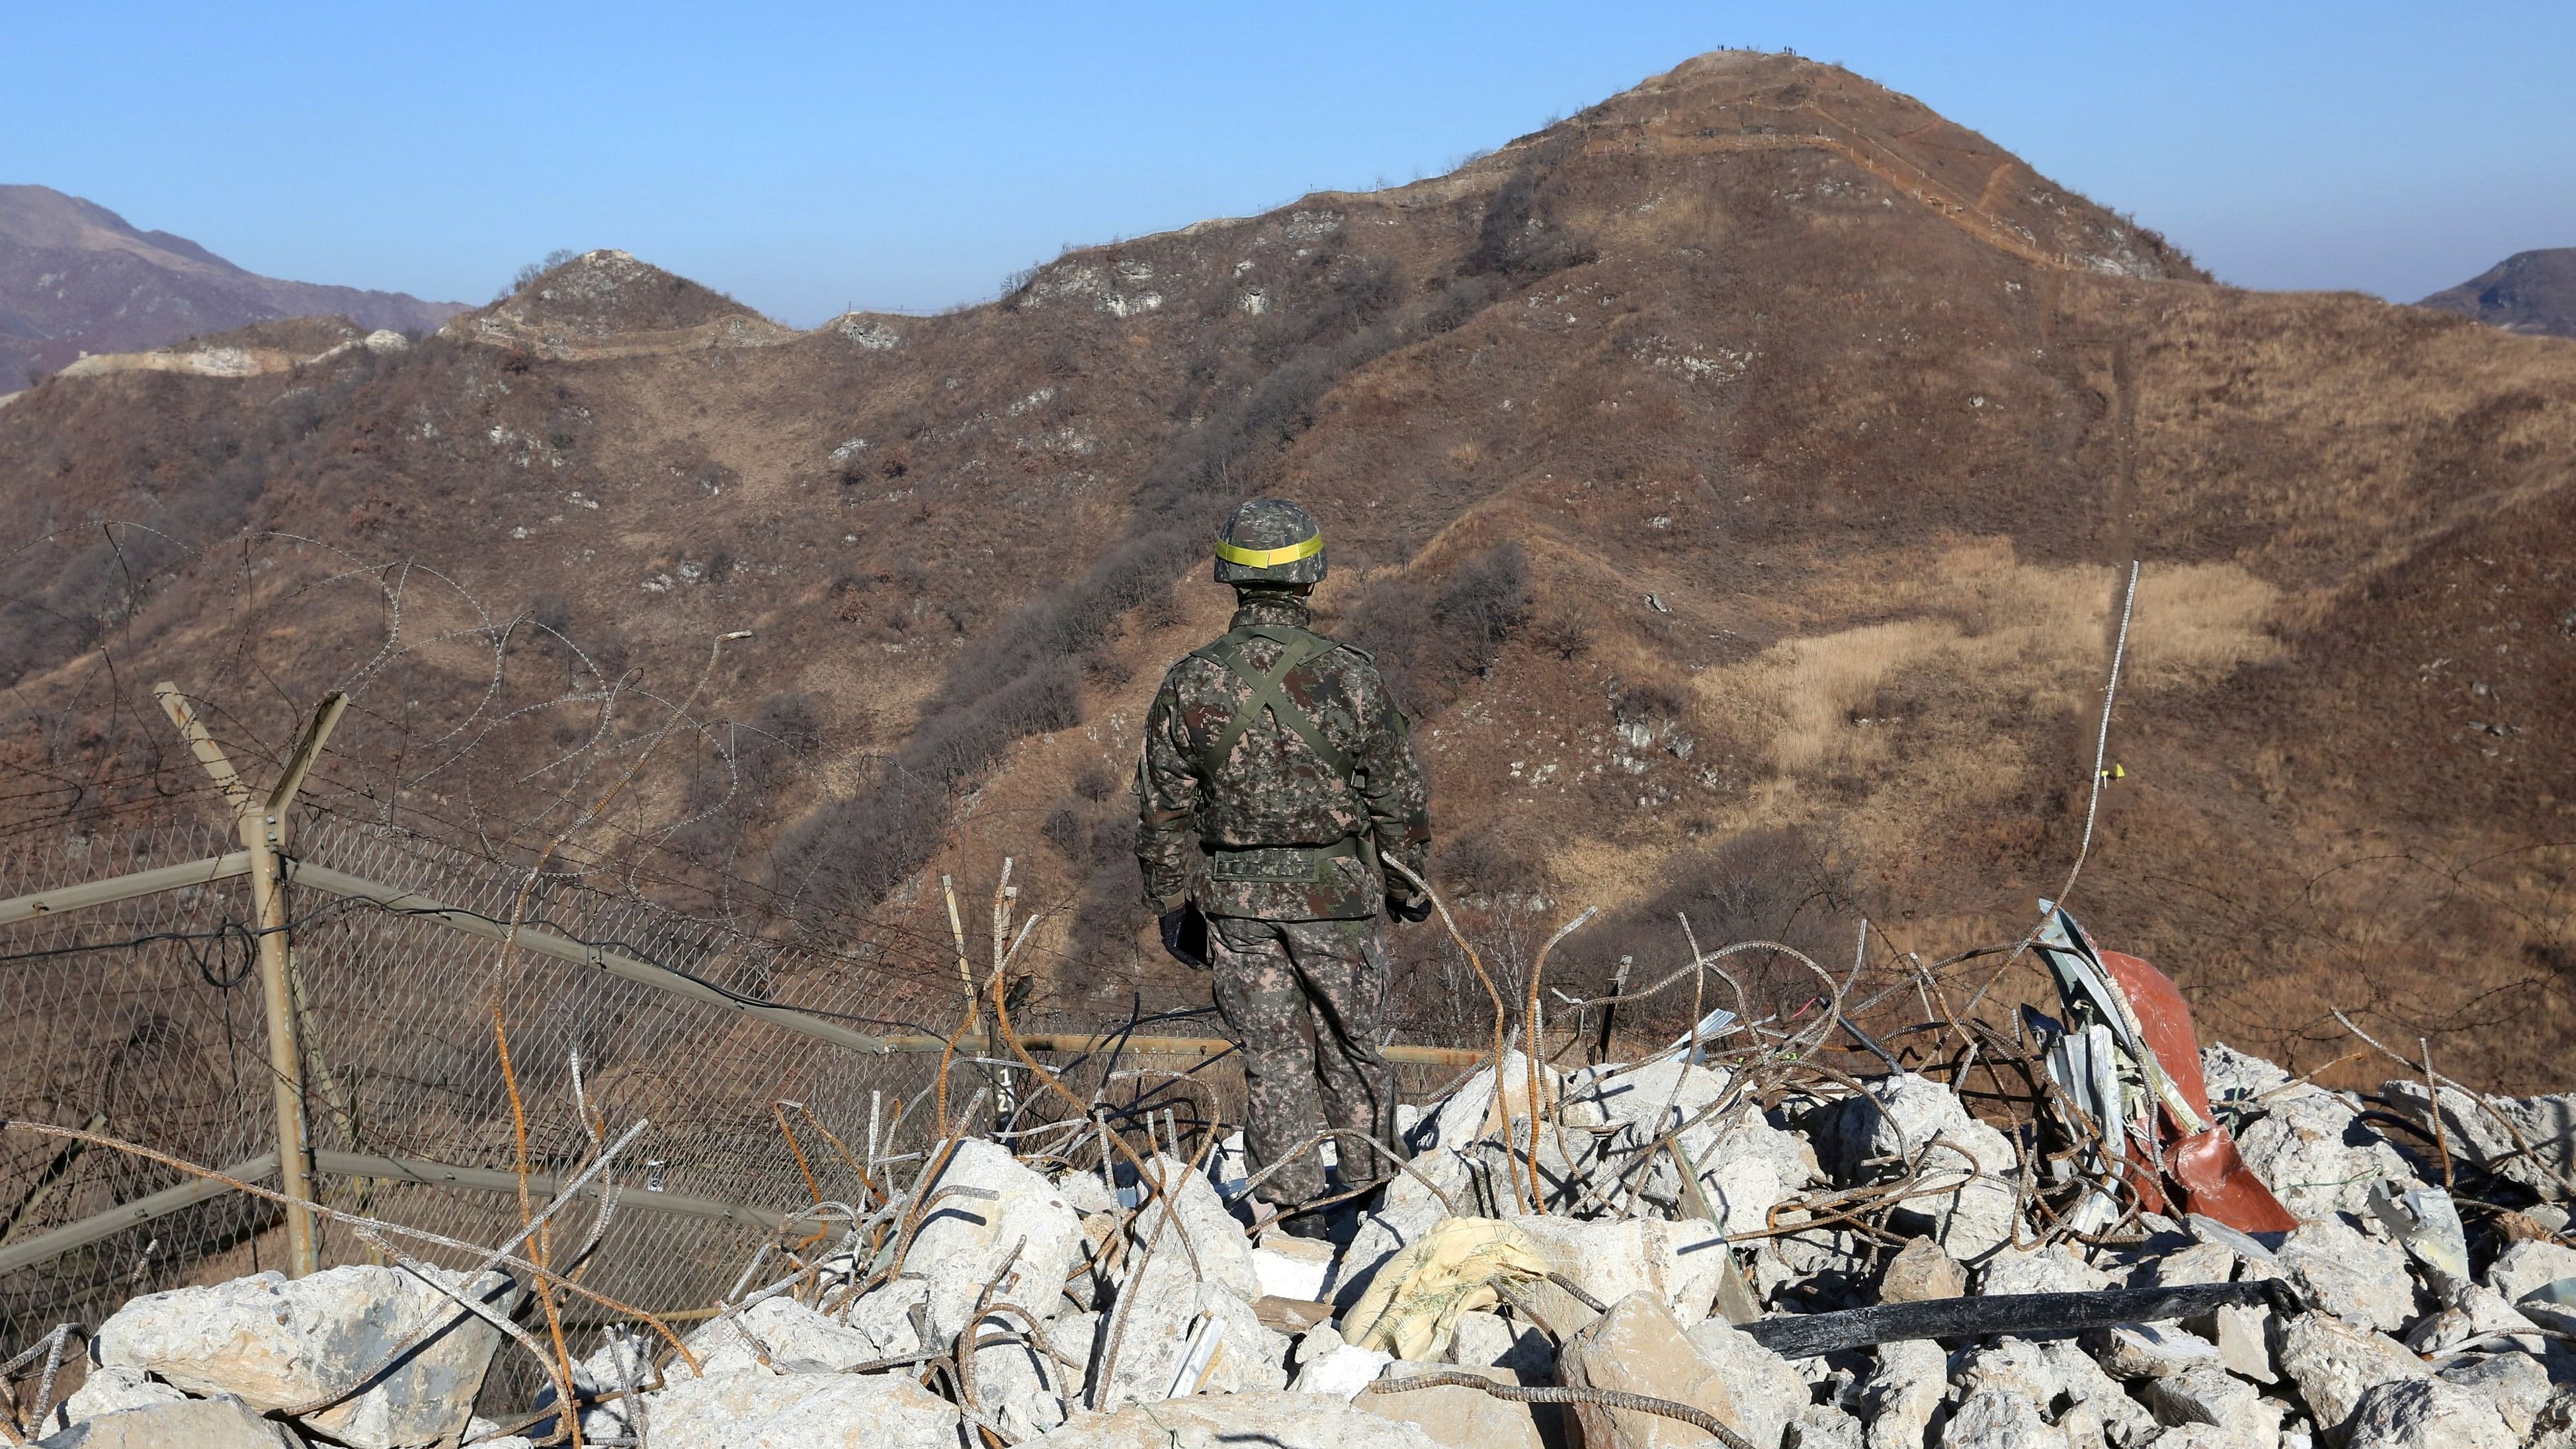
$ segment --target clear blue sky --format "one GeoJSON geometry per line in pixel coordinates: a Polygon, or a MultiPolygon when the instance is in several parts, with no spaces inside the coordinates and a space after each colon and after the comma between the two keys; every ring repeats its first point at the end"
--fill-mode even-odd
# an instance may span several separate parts
{"type": "Polygon", "coordinates": [[[1528,131],[1705,49],[1750,44],[1841,62],[1984,132],[2054,178],[2168,233],[2227,281],[2259,287],[2355,287],[2410,301],[2528,247],[2576,245],[2576,4],[2183,3],[2171,5],[1656,3],[941,5],[179,4],[0,5],[0,178],[76,192],[268,274],[483,302],[518,264],[558,247],[620,246],[802,325],[844,305],[928,308],[992,295],[1004,274],[1061,248],[1267,208],[1312,189],[1406,180],[1528,131]]]}

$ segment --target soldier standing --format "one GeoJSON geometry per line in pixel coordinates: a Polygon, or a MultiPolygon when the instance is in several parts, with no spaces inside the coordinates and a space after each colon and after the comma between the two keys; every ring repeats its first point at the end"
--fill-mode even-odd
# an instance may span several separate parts
{"type": "MultiPolygon", "coordinates": [[[[1431,903],[1380,863],[1387,858],[1423,875],[1429,847],[1428,790],[1408,744],[1406,723],[1368,653],[1313,632],[1307,598],[1327,570],[1319,525],[1301,506],[1263,498],[1236,507],[1215,544],[1215,580],[1235,587],[1239,604],[1225,636],[1179,660],[1166,675],[1149,714],[1138,778],[1139,852],[1148,909],[1158,917],[1166,950],[1187,964],[1212,968],[1214,1001],[1243,1058],[1249,1098],[1246,1146],[1255,1173],[1327,1126],[1395,1145],[1396,1079],[1380,1045],[1390,972],[1379,913],[1420,922],[1431,903]]],[[[1256,1189],[1263,1202],[1289,1210],[1328,1191],[1319,1155],[1310,1148],[1256,1189]]],[[[1343,1137],[1334,1150],[1345,1190],[1375,1186],[1393,1170],[1365,1143],[1343,1137]]],[[[1322,1236],[1321,1215],[1288,1218],[1290,1234],[1322,1236]]]]}

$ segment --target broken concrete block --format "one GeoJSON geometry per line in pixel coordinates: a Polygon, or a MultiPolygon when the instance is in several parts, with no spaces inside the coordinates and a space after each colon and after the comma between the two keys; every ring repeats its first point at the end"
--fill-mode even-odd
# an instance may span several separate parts
{"type": "MultiPolygon", "coordinates": [[[[601,1344],[591,1355],[573,1365],[571,1379],[576,1394],[586,1403],[595,1397],[619,1394],[623,1385],[647,1386],[654,1382],[652,1363],[663,1341],[644,1332],[612,1326],[605,1331],[601,1344]]],[[[625,1436],[631,1433],[627,1403],[620,1397],[582,1409],[578,1415],[585,1440],[625,1436]]],[[[541,1409],[554,1405],[554,1390],[549,1384],[538,1391],[534,1406],[541,1409]]],[[[552,1433],[551,1424],[537,1432],[552,1433]]]]}
{"type": "Polygon", "coordinates": [[[2224,1429],[2248,1443],[2268,1443],[2276,1436],[2282,1418],[2279,1406],[2263,1398],[2259,1391],[2213,1363],[2195,1366],[2173,1375],[2145,1381],[2137,1397],[2166,1426],[2197,1422],[2224,1429]]]}
{"type": "Polygon", "coordinates": [[[1945,1449],[2054,1449],[2065,1442],[2063,1436],[2045,1422],[2037,1405],[2023,1395],[1999,1388],[1981,1388],[1969,1393],[1943,1430],[1941,1442],[1945,1449]]]}
{"type": "Polygon", "coordinates": [[[837,1372],[884,1356],[869,1333],[839,1324],[785,1296],[764,1300],[725,1321],[707,1324],[685,1340],[693,1353],[699,1356],[701,1372],[715,1374],[760,1368],[765,1355],[768,1371],[785,1374],[837,1372]]]}
{"type": "Polygon", "coordinates": [[[916,1308],[926,1320],[930,1284],[922,1277],[904,1277],[878,1287],[850,1305],[843,1317],[846,1326],[870,1339],[877,1357],[889,1357],[916,1352],[925,1346],[916,1327],[916,1308]]]}
{"type": "Polygon", "coordinates": [[[186,1400],[188,1395],[140,1370],[125,1367],[100,1365],[91,1367],[82,1385],[56,1406],[45,1422],[45,1433],[58,1432],[81,1421],[121,1411],[186,1400]]]}
{"type": "MultiPolygon", "coordinates": [[[[1637,1291],[1615,1301],[1605,1313],[1565,1345],[1559,1357],[1560,1374],[1567,1385],[1642,1394],[1696,1407],[1742,1435],[1750,1427],[1729,1384],[1694,1348],[1665,1302],[1652,1291],[1637,1291]]],[[[1586,1449],[1698,1449],[1709,1436],[1684,1422],[1662,1416],[1592,1404],[1576,1404],[1572,1409],[1586,1449]]]]}
{"type": "Polygon", "coordinates": [[[782,1376],[756,1371],[692,1377],[683,1366],[667,1374],[663,1389],[644,1396],[649,1434],[655,1449],[741,1449],[745,1446],[797,1446],[801,1449],[956,1449],[961,1419],[956,1409],[903,1374],[782,1376]]]}
{"type": "Polygon", "coordinates": [[[470,1421],[463,1440],[477,1449],[535,1449],[533,1441],[524,1434],[502,1435],[498,1433],[500,1425],[488,1419],[478,1416],[470,1421]]]}
{"type": "Polygon", "coordinates": [[[2088,1292],[2110,1286],[2110,1275],[2092,1267],[2061,1243],[2034,1250],[2005,1247],[1994,1253],[1979,1273],[1980,1296],[2088,1292]]]}
{"type": "Polygon", "coordinates": [[[2544,1411],[2549,1407],[2555,1393],[2548,1372],[2539,1359],[2524,1353],[2502,1353],[2489,1356],[2465,1358],[2441,1370],[2436,1377],[2486,1399],[2497,1411],[2508,1430],[2520,1440],[2529,1438],[2544,1411]]]}
{"type": "Polygon", "coordinates": [[[2327,1313],[2298,1313],[2284,1324],[2274,1358],[2329,1441],[2338,1438],[2366,1391],[2388,1382],[2428,1377],[2431,1370],[2392,1338],[2357,1328],[2327,1313]]]}
{"type": "MultiPolygon", "coordinates": [[[[348,1390],[396,1348],[426,1334],[428,1340],[363,1391],[309,1417],[312,1427],[357,1449],[386,1449],[427,1443],[461,1431],[502,1334],[406,1270],[361,1265],[332,1268],[292,1282],[276,1271],[205,1287],[179,1289],[135,1298],[100,1327],[92,1353],[101,1364],[144,1370],[198,1395],[235,1394],[259,1412],[302,1404],[348,1390]]],[[[489,1273],[472,1289],[486,1302],[506,1311],[518,1292],[509,1277],[489,1273]]]]}
{"type": "Polygon", "coordinates": [[[2386,1383],[2368,1390],[2360,1400],[2349,1427],[2348,1449],[2517,1449],[2521,1438],[2507,1426],[2496,1406],[2481,1395],[2437,1377],[2386,1383]]]}
{"type": "Polygon", "coordinates": [[[1925,1236],[1909,1240],[1883,1270],[1878,1296],[1882,1303],[1919,1302],[1962,1296],[1966,1290],[1965,1271],[1939,1244],[1925,1236]]]}
{"type": "Polygon", "coordinates": [[[2271,1360],[2270,1345],[2276,1333],[2276,1314],[2267,1306],[2237,1304],[2222,1306],[2209,1316],[2208,1328],[2224,1365],[2229,1371],[2261,1384],[2272,1384],[2280,1381],[2271,1360]]]}
{"type": "Polygon", "coordinates": [[[1218,1397],[1205,1395],[1136,1405],[1108,1414],[1078,1414],[1064,1426],[1028,1444],[1024,1449],[1223,1449],[1223,1445],[1256,1449],[1441,1449],[1416,1424],[1387,1418],[1333,1396],[1287,1392],[1254,1392],[1218,1397]]]}
{"type": "Polygon", "coordinates": [[[1251,1253],[1260,1295],[1300,1301],[1321,1301],[1337,1255],[1330,1242],[1297,1238],[1273,1232],[1251,1253]]]}
{"type": "Polygon", "coordinates": [[[2526,1240],[2513,1243],[2498,1256],[2485,1275],[2485,1283],[2510,1303],[2517,1303],[2536,1290],[2562,1278],[2576,1277],[2576,1249],[2551,1242],[2526,1240]]]}
{"type": "MultiPolygon", "coordinates": [[[[993,1344],[976,1351],[973,1365],[975,1402],[1011,1440],[1020,1441],[1041,1434],[1063,1423],[1069,1408],[1081,1403],[1083,1367],[1053,1361],[1031,1343],[1011,1342],[993,1344]]],[[[987,1324],[988,1331],[1002,1327],[999,1320],[987,1324]]]]}
{"type": "Polygon", "coordinates": [[[1331,1321],[1334,1316],[1332,1305],[1327,1302],[1289,1299],[1266,1295],[1251,1302],[1256,1318],[1270,1329],[1293,1337],[1319,1324],[1331,1321]]]}
{"type": "Polygon", "coordinates": [[[1509,1371],[1521,1385],[1552,1383],[1556,1349],[1547,1336],[1536,1328],[1514,1322],[1491,1312],[1471,1311],[1459,1316],[1446,1361],[1464,1367],[1493,1367],[1509,1371]]]}
{"type": "Polygon", "coordinates": [[[1924,1340],[1902,1340],[1879,1344],[1874,1351],[1878,1362],[1863,1391],[1863,1418],[1867,1428],[1867,1449],[1921,1449],[1928,1427],[1947,1390],[1948,1354],[1936,1343],[1924,1340]]]}
{"type": "Polygon", "coordinates": [[[1893,1229],[1933,1236],[1960,1262],[1976,1264],[2010,1241],[2017,1209],[2015,1177],[2018,1156],[2000,1131],[1971,1117],[1958,1097],[1944,1085],[1904,1072],[1870,1082],[1868,1092],[1845,1102],[1836,1132],[1843,1158],[1834,1175],[1839,1182],[1857,1182],[1866,1174],[1885,1175],[1922,1154],[1926,1185],[1947,1187],[1947,1192],[1915,1197],[1889,1217],[1893,1229]]]}
{"type": "Polygon", "coordinates": [[[2233,1249],[2222,1243],[2195,1242],[2178,1250],[2160,1255],[2150,1265],[2146,1280],[2151,1286],[2172,1287],[2231,1282],[2234,1278],[2238,1257],[2233,1249]]]}
{"type": "MultiPolygon", "coordinates": [[[[1246,1302],[1264,1295],[1251,1244],[1241,1223],[1229,1212],[1207,1179],[1170,1155],[1159,1154],[1146,1160],[1147,1170],[1172,1198],[1176,1221],[1167,1221],[1158,1201],[1146,1201],[1129,1219],[1130,1258],[1159,1232],[1162,1240],[1155,1252],[1158,1261],[1166,1255],[1186,1264],[1195,1253],[1199,1277],[1221,1286],[1246,1302]]],[[[1137,1175],[1132,1167],[1120,1168],[1121,1182],[1133,1184],[1137,1175]]]]}
{"type": "Polygon", "coordinates": [[[2336,1217],[2325,1217],[2306,1224],[2288,1237],[2276,1254],[2281,1268],[2311,1304],[2364,1327],[2393,1332],[2415,1319],[2415,1289],[2404,1250],[2395,1244],[2367,1237],[2336,1217]]]}
{"type": "MultiPolygon", "coordinates": [[[[1698,1195],[1719,1226],[1733,1232],[1761,1226],[1773,1206],[1816,1176],[1815,1154],[1798,1134],[1775,1128],[1747,1101],[1700,1120],[1703,1113],[1725,1101],[1734,1081],[1726,1071],[1683,1063],[1679,1055],[1665,1055],[1628,1070],[1580,1074],[1568,1084],[1573,1099],[1623,1127],[1621,1133],[1601,1139],[1596,1166],[1622,1165],[1669,1132],[1697,1174],[1698,1195]]],[[[1636,1175],[1640,1202],[1666,1218],[1698,1214],[1682,1189],[1680,1171],[1670,1154],[1660,1153],[1636,1175]]]]}
{"type": "Polygon", "coordinates": [[[1297,1373],[1288,1388],[1297,1393],[1333,1396],[1347,1401],[1379,1377],[1393,1357],[1377,1350],[1339,1343],[1337,1334],[1330,1344],[1318,1344],[1311,1355],[1301,1351],[1297,1373]]]}
{"type": "MultiPolygon", "coordinates": [[[[1520,1216],[1508,1220],[1528,1236],[1551,1266],[1606,1305],[1638,1292],[1652,1293],[1682,1327],[1709,1316],[1730,1251],[1721,1233],[1704,1222],[1670,1222],[1647,1219],[1593,1220],[1520,1216]]],[[[1528,1294],[1551,1325],[1563,1332],[1575,1331],[1590,1316],[1552,1284],[1534,1284],[1528,1294]]]]}
{"type": "Polygon", "coordinates": [[[1216,1282],[1191,1282],[1186,1264],[1177,1261],[1167,1270],[1160,1255],[1141,1281],[1130,1280],[1110,1310],[1109,1333],[1117,1345],[1117,1357],[1109,1378],[1095,1397],[1102,1407],[1163,1398],[1188,1349],[1191,1332],[1202,1317],[1220,1323],[1218,1347],[1200,1384],[1200,1393],[1240,1393],[1285,1387],[1288,1339],[1261,1324],[1250,1303],[1216,1282]]]}
{"type": "Polygon", "coordinates": [[[1095,1170],[1072,1170],[1056,1174],[1049,1180],[1057,1195],[1078,1213],[1086,1217],[1096,1213],[1114,1213],[1118,1207],[1117,1195],[1111,1185],[1095,1170]]]}
{"type": "Polygon", "coordinates": [[[2411,1184],[2416,1174],[2401,1152],[2361,1120],[2358,1111],[2341,1097],[2308,1083],[2291,1084],[2287,1073],[2270,1063],[2215,1044],[2202,1050],[2204,1073],[2212,1103],[2238,1092],[2253,1100],[2234,1133],[2242,1158],[2295,1216],[2312,1221],[2338,1213],[2367,1214],[2368,1183],[2382,1179],[2411,1184]]]}
{"type": "Polygon", "coordinates": [[[1812,1399],[1804,1378],[1784,1359],[1720,1317],[1711,1317],[1689,1328],[1684,1335],[1691,1347],[1728,1387],[1735,1400],[1746,1435],[1758,1445],[1775,1445],[1812,1399]]]}
{"type": "MultiPolygon", "coordinates": [[[[1421,1148],[1443,1147],[1458,1148],[1484,1138],[1503,1136],[1508,1120],[1521,1119],[1524,1141],[1529,1111],[1530,1061],[1516,1049],[1505,1054],[1501,1073],[1502,1091],[1497,1101],[1495,1068],[1480,1069],[1441,1103],[1426,1127],[1417,1129],[1421,1148]]],[[[1538,1070],[1541,1106],[1556,1102],[1564,1092],[1564,1077],[1542,1063],[1538,1070]]],[[[1576,1110],[1569,1103],[1569,1117],[1576,1110]]]]}
{"type": "Polygon", "coordinates": [[[2508,1345],[2538,1353],[2544,1341],[2532,1319],[2505,1301],[2500,1294],[2481,1285],[2462,1285],[2453,1301],[2414,1324],[2403,1337],[2407,1347],[2421,1355],[2439,1355],[2469,1341],[2497,1334],[2517,1335],[2508,1345]]]}
{"type": "Polygon", "coordinates": [[[1046,1177],[1019,1163],[1004,1146],[985,1139],[965,1139],[930,1191],[958,1188],[990,1192],[990,1198],[953,1194],[938,1200],[922,1222],[904,1260],[904,1269],[928,1278],[930,1322],[943,1342],[961,1330],[977,1296],[1019,1243],[1018,1255],[994,1292],[993,1301],[1014,1304],[1042,1321],[1053,1317],[1063,1304],[1062,1286],[1084,1255],[1081,1217],[1046,1177]]]}
{"type": "MultiPolygon", "coordinates": [[[[1470,1387],[1443,1385],[1399,1392],[1363,1391],[1352,1400],[1354,1406],[1384,1418],[1414,1425],[1435,1442],[1453,1449],[1544,1449],[1550,1435],[1542,1432],[1539,1418],[1544,1412],[1553,1430],[1561,1416],[1556,1406],[1542,1406],[1500,1399],[1470,1387]]],[[[1512,1375],[1500,1370],[1398,1360],[1388,1365],[1378,1383],[1396,1382],[1425,1373],[1475,1373],[1506,1385],[1518,1383],[1512,1375]]]]}
{"type": "Polygon", "coordinates": [[[2027,1340],[2006,1336],[1989,1346],[1968,1351],[1954,1376],[1963,1393],[1989,1389],[2001,1390],[2044,1405],[2052,1402],[2066,1391],[2065,1374],[2060,1362],[2041,1345],[2027,1340]]]}
{"type": "Polygon", "coordinates": [[[1833,1404],[1810,1403],[1802,1409],[1794,1425],[1795,1441],[1784,1436],[1782,1443],[1788,1445],[1794,1442],[1795,1449],[1866,1449],[1864,1427],[1859,1420],[1833,1404]]]}
{"type": "MultiPolygon", "coordinates": [[[[1748,1428],[1733,1391],[1682,1334],[1682,1327],[1653,1292],[1631,1292],[1565,1345],[1555,1362],[1568,1386],[1631,1392],[1693,1406],[1742,1435],[1748,1428]]],[[[1683,1449],[1709,1437],[1675,1418],[1581,1402],[1573,1408],[1587,1449],[1683,1449]]]]}
{"type": "MultiPolygon", "coordinates": [[[[2570,1196],[2565,1175],[2570,1164],[2571,1127],[2576,1127],[2576,1097],[2564,1096],[2524,1099],[2489,1099],[2486,1103],[2446,1084],[2440,1091],[2442,1130],[2451,1155],[2527,1188],[2545,1200],[2562,1201],[2570,1196]],[[2517,1132],[2532,1150],[2527,1155],[2515,1140],[2517,1132]]],[[[2385,1082],[2380,1094],[2392,1110],[2430,1135],[2433,1131],[2431,1100],[2421,1079],[2409,1079],[2385,1082]]]]}
{"type": "MultiPolygon", "coordinates": [[[[2274,1440],[2248,1440],[2228,1429],[2200,1423],[2188,1423],[2169,1428],[2153,1439],[2154,1449],[2273,1449],[2274,1440]]],[[[2285,1435],[2278,1440],[2282,1449],[2290,1449],[2289,1437],[2285,1435]]],[[[2298,1449],[2307,1449],[2303,1442],[2298,1449]]]]}
{"type": "Polygon", "coordinates": [[[2082,1341],[2103,1370],[2115,1378],[2132,1381],[2168,1377],[2198,1366],[2226,1366],[2216,1345],[2171,1323],[2165,1324],[2129,1324],[2087,1331],[2082,1341]]]}
{"type": "Polygon", "coordinates": [[[228,1396],[142,1404],[86,1418],[39,1441],[38,1449],[201,1449],[299,1449],[299,1440],[282,1425],[263,1418],[239,1398],[228,1396]]]}

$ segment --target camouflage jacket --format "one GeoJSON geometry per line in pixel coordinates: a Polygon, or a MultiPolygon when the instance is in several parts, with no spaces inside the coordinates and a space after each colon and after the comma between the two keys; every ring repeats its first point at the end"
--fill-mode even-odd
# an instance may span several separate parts
{"type": "Polygon", "coordinates": [[[1255,596],[1236,611],[1228,636],[1178,662],[1168,671],[1149,714],[1136,787],[1140,824],[1138,851],[1148,909],[1158,915],[1194,898],[1208,915],[1284,920],[1355,919],[1376,915],[1386,894],[1408,901],[1415,891],[1377,865],[1381,854],[1424,873],[1429,839],[1427,786],[1410,750],[1406,724],[1369,655],[1311,633],[1307,605],[1293,598],[1255,596]],[[1304,657],[1277,681],[1304,719],[1289,722],[1255,700],[1255,685],[1212,653],[1232,656],[1255,675],[1270,675],[1291,650],[1304,657]],[[1232,737],[1223,759],[1208,758],[1232,737]]]}

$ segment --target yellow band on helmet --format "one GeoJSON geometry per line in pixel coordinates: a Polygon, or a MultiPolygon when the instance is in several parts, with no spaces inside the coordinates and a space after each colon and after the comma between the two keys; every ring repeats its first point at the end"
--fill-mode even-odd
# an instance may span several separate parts
{"type": "Polygon", "coordinates": [[[1292,563],[1312,556],[1323,551],[1323,541],[1319,532],[1296,544],[1267,550],[1242,548],[1221,539],[1215,543],[1215,555],[1223,561],[1243,567],[1263,568],[1292,563]]]}

